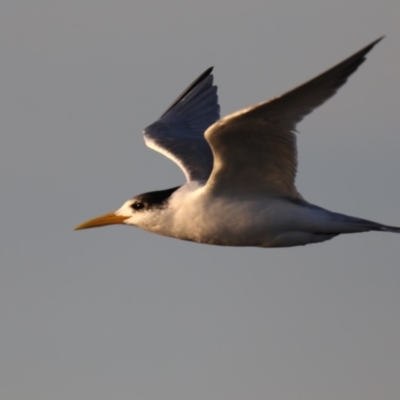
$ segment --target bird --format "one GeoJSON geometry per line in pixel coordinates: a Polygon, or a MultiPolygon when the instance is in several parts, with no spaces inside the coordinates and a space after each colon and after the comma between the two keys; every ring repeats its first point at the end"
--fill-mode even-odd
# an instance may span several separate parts
{"type": "Polygon", "coordinates": [[[366,55],[384,37],[381,37],[335,66],[287,93],[220,118],[217,88],[213,83],[212,66],[199,76],[170,106],[158,120],[144,129],[144,138],[146,145],[174,161],[183,171],[187,181],[180,186],[141,194],[130,199],[115,211],[90,220],[77,226],[77,230],[116,224],[131,225],[157,234],[200,243],[225,246],[288,247],[324,242],[342,234],[372,231],[380,231],[400,233],[400,228],[330,211],[306,201],[296,188],[295,181],[297,166],[296,125],[307,115],[334,95],[338,90],[366,59],[366,55]]]}

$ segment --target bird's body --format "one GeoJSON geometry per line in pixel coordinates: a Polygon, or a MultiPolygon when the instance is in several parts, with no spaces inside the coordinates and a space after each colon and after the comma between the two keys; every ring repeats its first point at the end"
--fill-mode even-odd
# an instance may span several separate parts
{"type": "Polygon", "coordinates": [[[145,130],[145,140],[147,145],[175,161],[183,169],[188,182],[180,187],[142,194],[127,201],[119,210],[79,225],[77,229],[120,223],[131,225],[159,234],[202,243],[233,246],[286,247],[326,241],[340,234],[369,231],[388,231],[400,233],[400,228],[392,227],[369,221],[332,212],[308,203],[298,192],[294,184],[297,166],[295,126],[311,111],[332,96],[365,59],[365,55],[369,52],[379,39],[346,60],[310,81],[284,95],[219,119],[219,109],[218,100],[210,68],[188,87],[159,119],[145,130]]]}
{"type": "MultiPolygon", "coordinates": [[[[162,235],[208,244],[232,246],[287,247],[325,241],[341,233],[349,233],[373,230],[390,230],[390,227],[385,228],[380,224],[331,212],[300,199],[287,198],[264,193],[235,196],[222,194],[215,196],[209,192],[205,182],[190,182],[176,189],[170,194],[171,189],[164,191],[152,192],[136,197],[146,206],[127,219],[125,223],[136,226],[140,223],[140,228],[162,235]],[[166,192],[163,199],[162,192],[166,192]]],[[[115,213],[125,218],[130,213],[131,202],[129,201],[115,213]]]]}

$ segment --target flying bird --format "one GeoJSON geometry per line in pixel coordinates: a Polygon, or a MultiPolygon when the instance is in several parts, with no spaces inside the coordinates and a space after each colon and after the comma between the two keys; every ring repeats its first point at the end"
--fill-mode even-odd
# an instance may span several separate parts
{"type": "Polygon", "coordinates": [[[366,54],[383,38],[379,38],[347,59],[320,75],[283,95],[239,111],[220,119],[217,88],[213,83],[212,68],[207,69],[178,97],[159,119],[144,130],[144,138],[147,146],[157,151],[174,161],[184,172],[186,183],[178,187],[141,194],[127,201],[116,211],[85,222],[74,229],[78,230],[114,224],[132,225],[157,234],[207,244],[233,246],[286,247],[326,241],[341,234],[371,231],[383,231],[400,233],[400,227],[394,227],[329,211],[306,201],[295,188],[295,179],[297,167],[296,126],[304,117],[333,96],[366,59],[366,54]]]}

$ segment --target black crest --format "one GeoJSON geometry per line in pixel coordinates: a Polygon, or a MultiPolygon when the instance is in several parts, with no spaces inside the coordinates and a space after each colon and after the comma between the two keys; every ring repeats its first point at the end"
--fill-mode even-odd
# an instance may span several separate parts
{"type": "Polygon", "coordinates": [[[153,208],[164,208],[168,202],[169,197],[181,186],[176,187],[164,190],[150,192],[139,195],[134,198],[134,201],[131,206],[135,211],[143,210],[147,210],[153,208]]]}

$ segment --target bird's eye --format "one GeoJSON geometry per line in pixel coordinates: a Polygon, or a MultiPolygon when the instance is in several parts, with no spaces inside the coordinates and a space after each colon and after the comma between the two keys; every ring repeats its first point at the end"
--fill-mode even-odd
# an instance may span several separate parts
{"type": "Polygon", "coordinates": [[[144,208],[145,206],[143,202],[134,202],[131,206],[132,209],[136,210],[140,210],[144,208]]]}

